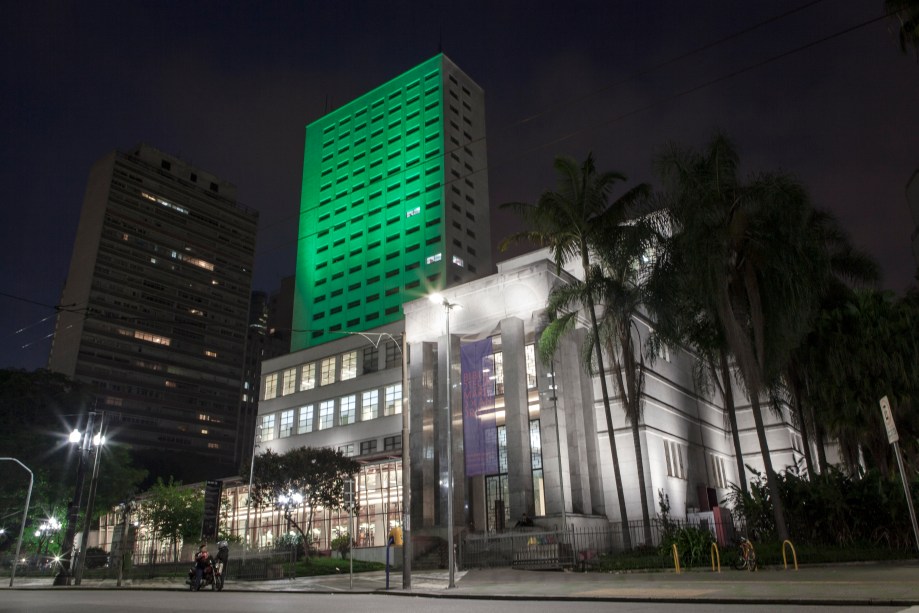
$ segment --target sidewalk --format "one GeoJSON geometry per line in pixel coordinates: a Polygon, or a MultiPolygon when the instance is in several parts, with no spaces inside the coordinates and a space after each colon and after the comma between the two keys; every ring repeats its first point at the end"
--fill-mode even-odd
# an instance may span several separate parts
{"type": "MultiPolygon", "coordinates": [[[[347,574],[266,581],[228,582],[224,591],[262,591],[331,593],[352,591],[356,593],[383,592],[391,596],[419,595],[447,598],[666,602],[792,604],[822,604],[839,606],[884,605],[906,606],[919,605],[919,563],[908,562],[892,564],[862,564],[806,567],[799,570],[766,569],[753,573],[728,569],[716,574],[707,569],[698,569],[677,575],[673,572],[639,572],[615,574],[516,570],[504,568],[461,571],[455,574],[455,589],[448,589],[447,571],[418,571],[413,573],[411,590],[403,590],[401,570],[390,573],[390,591],[385,591],[385,572],[356,573],[352,579],[347,574]]],[[[135,589],[187,589],[179,580],[124,581],[124,587],[135,589]]],[[[16,579],[16,589],[52,588],[48,579],[16,579]]],[[[116,589],[114,580],[84,580],[82,589],[116,589]]]]}

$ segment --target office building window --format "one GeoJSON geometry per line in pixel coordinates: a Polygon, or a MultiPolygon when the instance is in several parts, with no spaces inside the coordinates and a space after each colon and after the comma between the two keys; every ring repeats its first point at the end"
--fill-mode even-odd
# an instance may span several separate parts
{"type": "Polygon", "coordinates": [[[319,413],[319,430],[327,429],[332,427],[334,422],[334,400],[331,400],[320,402],[319,413]]]}
{"type": "Polygon", "coordinates": [[[368,421],[378,417],[378,401],[379,397],[378,390],[369,390],[362,393],[361,410],[361,421],[368,421]]]}
{"type": "Polygon", "coordinates": [[[401,348],[396,342],[389,341],[386,345],[386,359],[385,368],[391,368],[400,367],[402,363],[401,348]]]}
{"type": "MultiPolygon", "coordinates": [[[[379,352],[377,346],[365,347],[363,351],[363,373],[377,372],[377,367],[379,352]]],[[[369,296],[367,301],[370,301],[369,296]]]]}
{"type": "Polygon", "coordinates": [[[280,421],[279,438],[284,438],[288,437],[292,434],[294,415],[294,409],[282,411],[280,415],[280,421]]]}
{"type": "Polygon", "coordinates": [[[376,452],[377,448],[377,440],[373,439],[375,440],[364,441],[360,443],[360,454],[364,455],[376,452]]]}
{"type": "Polygon", "coordinates": [[[356,414],[356,395],[348,395],[340,399],[339,424],[343,426],[354,423],[356,414]]]}
{"type": "Polygon", "coordinates": [[[300,380],[300,391],[305,391],[313,389],[316,387],[316,363],[309,363],[301,367],[300,380]]]}
{"type": "Polygon", "coordinates": [[[320,367],[320,386],[323,386],[331,384],[335,382],[335,356],[322,359],[320,367]]]}
{"type": "Polygon", "coordinates": [[[357,351],[352,351],[341,355],[341,364],[340,379],[341,381],[353,379],[357,376],[357,351]]]}
{"type": "Polygon", "coordinates": [[[259,431],[260,429],[260,441],[269,441],[275,439],[275,414],[262,415],[259,431]]]}
{"type": "Polygon", "coordinates": [[[384,409],[383,414],[386,415],[401,414],[402,410],[402,386],[401,383],[385,387],[384,400],[384,409]]]}
{"type": "Polygon", "coordinates": [[[346,444],[338,447],[338,451],[342,453],[344,456],[349,457],[354,456],[354,443],[346,444]]]}
{"type": "Polygon", "coordinates": [[[278,373],[273,373],[265,376],[264,390],[265,390],[263,399],[265,400],[274,399],[277,395],[278,373]]]}
{"type": "Polygon", "coordinates": [[[282,397],[293,393],[296,391],[296,368],[290,368],[283,371],[282,380],[282,397]]]}
{"type": "Polygon", "coordinates": [[[384,451],[401,450],[402,448],[402,435],[397,435],[384,438],[384,451]]]}
{"type": "Polygon", "coordinates": [[[298,425],[298,434],[303,434],[312,432],[313,428],[313,422],[314,408],[312,404],[299,408],[298,425]]]}

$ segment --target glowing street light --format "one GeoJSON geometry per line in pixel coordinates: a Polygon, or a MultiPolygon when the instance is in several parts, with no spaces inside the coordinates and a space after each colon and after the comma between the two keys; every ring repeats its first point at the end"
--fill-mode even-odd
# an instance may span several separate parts
{"type": "Polygon", "coordinates": [[[447,431],[446,435],[447,491],[447,538],[449,579],[448,588],[455,588],[455,579],[454,524],[454,478],[452,433],[453,427],[452,394],[451,372],[452,368],[452,358],[450,328],[450,319],[451,311],[455,308],[462,308],[461,305],[449,302],[447,298],[437,292],[429,296],[430,303],[442,305],[445,313],[447,362],[446,367],[446,391],[447,431]]]}

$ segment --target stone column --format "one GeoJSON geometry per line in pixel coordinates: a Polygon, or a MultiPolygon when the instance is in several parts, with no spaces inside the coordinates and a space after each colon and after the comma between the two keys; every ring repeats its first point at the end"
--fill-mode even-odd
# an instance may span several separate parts
{"type": "Polygon", "coordinates": [[[510,513],[510,526],[514,524],[524,512],[533,515],[534,501],[529,428],[528,393],[527,387],[524,325],[521,319],[512,317],[502,320],[500,324],[503,359],[505,420],[507,444],[507,465],[510,513]]]}

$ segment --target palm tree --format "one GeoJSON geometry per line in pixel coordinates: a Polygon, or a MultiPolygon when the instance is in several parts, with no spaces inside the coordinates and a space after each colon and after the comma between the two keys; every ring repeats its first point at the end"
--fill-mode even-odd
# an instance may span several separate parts
{"type": "MultiPolygon", "coordinates": [[[[590,258],[591,246],[598,242],[598,236],[608,225],[604,222],[607,217],[621,218],[620,211],[629,209],[647,193],[647,186],[640,185],[631,189],[611,204],[608,199],[615,184],[626,180],[624,175],[614,172],[598,173],[590,153],[582,166],[569,157],[557,157],[554,164],[558,177],[557,191],[545,191],[535,204],[520,202],[505,203],[502,207],[515,210],[529,229],[509,235],[502,243],[502,249],[515,242],[526,241],[550,248],[558,273],[568,260],[578,258],[586,276],[592,269],[590,258]]],[[[593,295],[588,291],[585,296],[596,366],[600,381],[621,520],[623,524],[623,541],[626,548],[631,547],[627,515],[607,384],[600,335],[593,295]]]]}
{"type": "Polygon", "coordinates": [[[682,254],[683,273],[707,295],[705,307],[720,327],[751,401],[753,415],[774,512],[777,535],[782,541],[788,538],[783,505],[766,438],[760,402],[762,394],[787,364],[789,354],[806,331],[806,322],[815,294],[821,291],[818,264],[806,258],[806,234],[813,212],[806,192],[796,180],[783,173],[760,174],[742,182],[738,176],[739,158],[731,142],[719,133],[701,154],[672,146],[656,160],[657,170],[664,184],[669,211],[674,222],[673,247],[682,254]]]}
{"type": "Polygon", "coordinates": [[[914,47],[917,54],[919,54],[919,0],[885,0],[885,8],[888,14],[896,17],[899,22],[898,37],[898,42],[902,52],[905,54],[910,46],[914,47]]]}
{"type": "MultiPolygon", "coordinates": [[[[640,430],[643,408],[642,401],[645,365],[640,342],[636,342],[633,332],[637,332],[635,321],[642,301],[650,254],[654,253],[655,231],[646,217],[629,218],[624,216],[638,214],[637,210],[613,205],[603,221],[608,226],[594,237],[597,242],[590,246],[596,261],[582,281],[556,288],[550,295],[548,310],[552,321],[540,338],[540,352],[544,359],[554,354],[560,338],[574,324],[578,307],[591,300],[599,311],[599,334],[612,361],[612,374],[633,438],[645,543],[652,543],[651,524],[644,470],[640,430]]],[[[594,368],[596,351],[591,339],[584,346],[584,360],[594,368]]]]}

